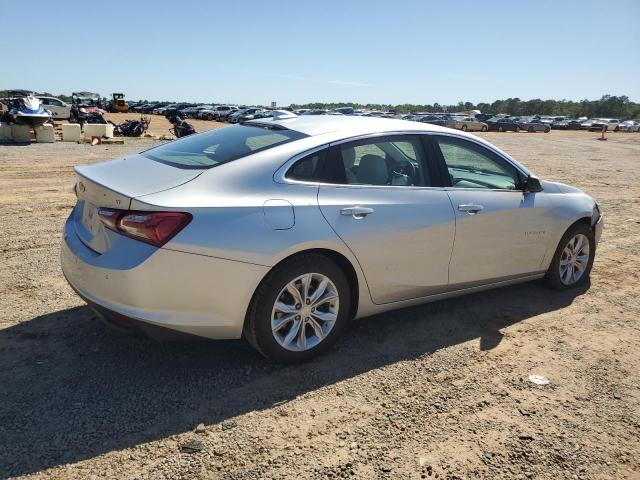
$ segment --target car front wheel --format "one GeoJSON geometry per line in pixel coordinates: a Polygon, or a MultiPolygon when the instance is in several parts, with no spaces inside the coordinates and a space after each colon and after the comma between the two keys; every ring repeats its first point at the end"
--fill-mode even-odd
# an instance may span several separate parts
{"type": "Polygon", "coordinates": [[[563,236],[557,248],[550,266],[545,276],[545,281],[548,286],[557,290],[564,290],[582,285],[588,278],[593,264],[595,253],[595,237],[592,229],[584,223],[576,223],[563,236]]]}
{"type": "Polygon", "coordinates": [[[244,329],[244,336],[253,347],[270,360],[281,363],[300,363],[315,357],[328,349],[338,338],[347,325],[350,309],[350,288],[344,272],[331,260],[323,256],[315,254],[304,254],[286,261],[272,270],[265,278],[256,291],[248,311],[244,329]]]}

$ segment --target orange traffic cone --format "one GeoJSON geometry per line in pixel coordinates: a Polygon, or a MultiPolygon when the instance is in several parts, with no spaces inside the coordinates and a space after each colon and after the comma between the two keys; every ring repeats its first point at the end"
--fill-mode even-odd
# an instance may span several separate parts
{"type": "Polygon", "coordinates": [[[601,137],[597,139],[601,141],[606,141],[605,134],[607,127],[606,125],[603,125],[601,131],[601,137]]]}

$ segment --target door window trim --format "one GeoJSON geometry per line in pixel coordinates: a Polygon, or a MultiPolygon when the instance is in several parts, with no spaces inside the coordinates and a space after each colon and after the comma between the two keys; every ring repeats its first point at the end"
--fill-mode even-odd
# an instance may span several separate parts
{"type": "MultiPolygon", "coordinates": [[[[446,136],[471,142],[490,151],[513,167],[524,179],[532,174],[526,168],[492,145],[482,142],[471,136],[464,136],[454,132],[419,130],[401,131],[378,132],[358,135],[326,143],[306,150],[297,154],[290,158],[275,171],[273,177],[274,182],[282,184],[294,184],[328,186],[339,188],[373,188],[447,190],[461,190],[452,186],[448,174],[447,167],[436,140],[432,136],[446,136]],[[394,135],[420,135],[428,169],[432,169],[431,173],[433,183],[439,182],[439,186],[368,185],[337,184],[319,181],[305,181],[286,178],[287,171],[299,160],[323,149],[328,149],[332,146],[359,140],[394,135]]],[[[467,191],[523,192],[523,190],[472,188],[468,188],[467,191]]]]}

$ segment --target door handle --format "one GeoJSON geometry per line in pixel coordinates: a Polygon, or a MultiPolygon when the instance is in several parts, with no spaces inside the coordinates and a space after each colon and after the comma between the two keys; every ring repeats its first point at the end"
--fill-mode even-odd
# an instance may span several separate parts
{"type": "Polygon", "coordinates": [[[462,212],[466,212],[470,214],[475,214],[479,212],[485,208],[481,205],[471,204],[461,204],[459,205],[458,206],[458,210],[462,212]]]}
{"type": "Polygon", "coordinates": [[[352,207],[348,207],[340,209],[340,215],[347,216],[352,216],[357,219],[361,219],[370,214],[374,212],[374,209],[368,207],[358,206],[354,206],[352,207]]]}

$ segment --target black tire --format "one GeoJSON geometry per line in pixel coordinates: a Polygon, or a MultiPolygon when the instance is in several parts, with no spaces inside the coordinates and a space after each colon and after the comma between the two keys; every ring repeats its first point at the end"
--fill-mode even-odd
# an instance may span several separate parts
{"type": "Polygon", "coordinates": [[[534,127],[532,126],[531,125],[528,129],[529,134],[530,133],[534,133],[535,131],[534,127]]]}
{"type": "Polygon", "coordinates": [[[550,127],[545,127],[544,132],[545,133],[549,133],[551,129],[550,127]]]}
{"type": "Polygon", "coordinates": [[[504,132],[504,128],[501,126],[498,127],[498,132],[504,132]]]}
{"type": "Polygon", "coordinates": [[[614,130],[614,132],[619,132],[619,128],[617,125],[614,130]]]}
{"type": "Polygon", "coordinates": [[[563,236],[558,245],[548,270],[544,278],[544,283],[550,288],[557,290],[566,290],[578,287],[585,283],[589,277],[595,256],[596,251],[595,236],[592,228],[584,223],[580,222],[571,226],[563,236]],[[590,255],[585,270],[580,278],[575,282],[568,285],[563,283],[560,278],[560,261],[563,251],[571,239],[578,234],[584,234],[589,242],[589,249],[590,255]]]}
{"type": "Polygon", "coordinates": [[[207,120],[212,121],[214,117],[213,116],[212,114],[207,114],[206,117],[207,120]]]}
{"type": "Polygon", "coordinates": [[[515,132],[518,133],[520,132],[521,128],[518,126],[515,127],[515,132]]]}
{"type": "Polygon", "coordinates": [[[488,128],[486,126],[482,126],[481,131],[483,132],[487,132],[488,128]]]}
{"type": "Polygon", "coordinates": [[[461,130],[466,132],[468,127],[466,126],[468,125],[463,125],[461,128],[461,130]]]}
{"type": "Polygon", "coordinates": [[[346,275],[333,261],[324,256],[317,254],[302,254],[282,263],[273,269],[263,280],[256,290],[246,315],[243,333],[246,340],[260,353],[272,362],[291,364],[305,362],[321,354],[333,345],[348,325],[350,308],[350,288],[346,275]],[[339,303],[337,318],[332,328],[324,339],[314,347],[303,351],[291,351],[281,346],[275,339],[271,326],[271,316],[273,307],[279,294],[287,284],[298,277],[308,273],[318,273],[326,276],[332,281],[338,291],[339,303]]]}

